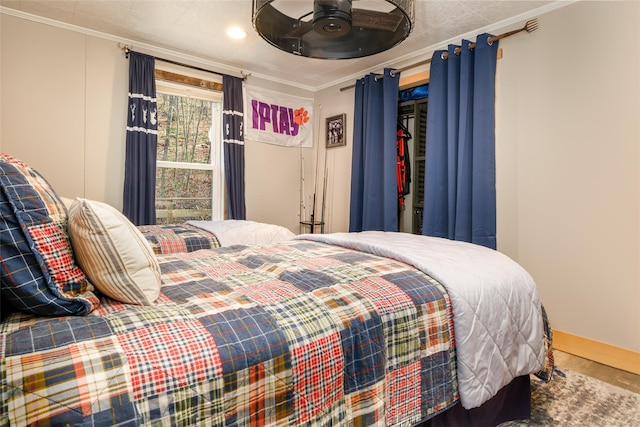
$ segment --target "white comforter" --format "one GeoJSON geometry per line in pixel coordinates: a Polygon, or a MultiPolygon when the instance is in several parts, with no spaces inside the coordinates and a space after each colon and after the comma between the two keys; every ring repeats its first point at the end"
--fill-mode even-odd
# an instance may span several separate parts
{"type": "Polygon", "coordinates": [[[401,233],[368,231],[359,233],[346,233],[302,235],[295,238],[319,241],[342,246],[398,260],[414,266],[442,283],[449,293],[453,310],[457,359],[457,369],[461,404],[467,409],[477,407],[495,395],[497,391],[517,376],[535,373],[543,368],[545,349],[541,306],[534,281],[523,268],[504,254],[481,246],[438,238],[401,233]]]}
{"type": "Polygon", "coordinates": [[[295,234],[286,228],[278,225],[257,222],[246,220],[201,221],[193,220],[186,223],[210,232],[215,235],[222,247],[234,245],[246,245],[274,243],[291,239],[295,234]]]}

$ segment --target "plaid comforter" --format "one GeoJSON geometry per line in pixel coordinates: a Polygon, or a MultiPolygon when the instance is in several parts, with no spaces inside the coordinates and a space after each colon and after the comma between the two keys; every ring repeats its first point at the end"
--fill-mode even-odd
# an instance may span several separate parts
{"type": "Polygon", "coordinates": [[[402,262],[323,243],[300,240],[265,246],[238,246],[159,256],[163,277],[162,296],[155,307],[126,305],[107,299],[90,316],[49,318],[15,313],[0,325],[0,391],[1,395],[0,426],[49,425],[243,425],[411,425],[448,408],[458,400],[451,303],[443,287],[436,280],[402,262]]]}
{"type": "Polygon", "coordinates": [[[202,249],[213,249],[221,246],[217,237],[213,234],[200,228],[185,223],[181,224],[157,225],[138,226],[138,228],[150,244],[155,254],[164,254],[190,252],[202,249]]]}

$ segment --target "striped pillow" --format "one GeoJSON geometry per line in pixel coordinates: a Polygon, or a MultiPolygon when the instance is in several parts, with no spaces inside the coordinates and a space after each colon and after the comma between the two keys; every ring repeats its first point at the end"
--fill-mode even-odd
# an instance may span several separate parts
{"type": "Polygon", "coordinates": [[[104,203],[79,198],[74,201],[69,210],[69,232],[78,263],[97,289],[104,294],[121,302],[142,305],[153,305],[159,295],[161,284],[160,268],[150,245],[133,224],[122,214],[114,208],[104,203]]]}

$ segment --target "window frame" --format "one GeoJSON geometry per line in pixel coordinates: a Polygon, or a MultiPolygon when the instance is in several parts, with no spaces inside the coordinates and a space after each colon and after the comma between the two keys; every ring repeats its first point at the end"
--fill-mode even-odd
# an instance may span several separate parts
{"type": "Polygon", "coordinates": [[[222,103],[223,93],[218,91],[210,90],[170,81],[156,77],[156,96],[161,94],[200,99],[212,102],[211,109],[212,121],[209,136],[211,144],[210,163],[198,163],[163,161],[156,161],[156,168],[203,170],[212,170],[211,221],[224,220],[225,204],[224,157],[223,150],[222,119],[222,103]]]}

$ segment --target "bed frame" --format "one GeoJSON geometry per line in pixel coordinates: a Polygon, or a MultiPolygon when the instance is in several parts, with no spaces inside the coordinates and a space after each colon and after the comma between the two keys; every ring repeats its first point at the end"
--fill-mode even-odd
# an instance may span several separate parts
{"type": "Polygon", "coordinates": [[[470,410],[464,409],[459,402],[447,410],[424,422],[417,425],[421,427],[492,427],[508,421],[529,419],[531,415],[531,399],[530,376],[517,377],[499,391],[497,395],[479,407],[470,410]]]}

